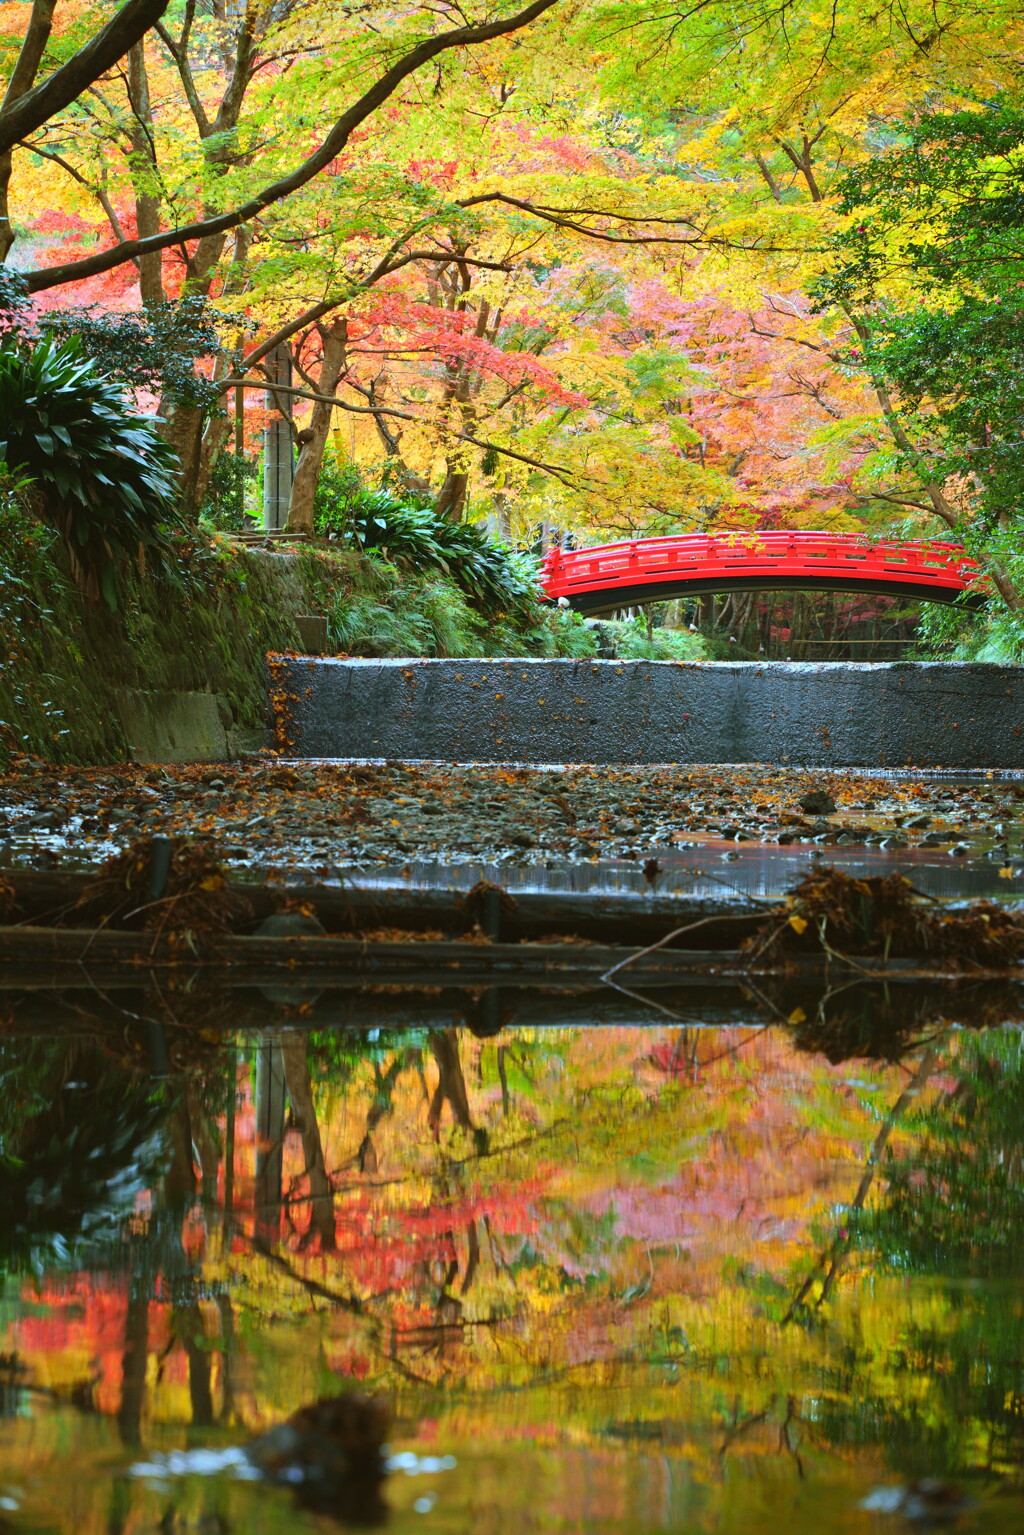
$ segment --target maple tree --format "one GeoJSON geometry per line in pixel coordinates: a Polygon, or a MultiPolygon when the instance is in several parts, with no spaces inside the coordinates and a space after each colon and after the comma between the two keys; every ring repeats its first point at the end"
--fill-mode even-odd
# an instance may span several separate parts
{"type": "MultiPolygon", "coordinates": [[[[299,451],[289,525],[308,530],[325,458],[428,494],[452,520],[485,518],[507,538],[528,542],[539,528],[570,530],[583,541],[691,528],[785,526],[969,535],[970,490],[958,465],[935,455],[909,373],[864,368],[866,311],[821,284],[853,248],[855,178],[881,165],[920,105],[937,118],[992,90],[1013,111],[1020,20],[1009,6],[915,4],[879,14],[857,2],[834,13],[807,0],[780,14],[711,3],[684,15],[595,0],[569,10],[551,2],[469,23],[454,12],[316,14],[288,6],[201,15],[193,5],[158,18],[121,64],[18,141],[11,180],[12,216],[51,252],[26,278],[42,305],[117,312],[207,298],[220,347],[205,359],[180,335],[177,353],[213,386],[202,406],[165,390],[163,408],[194,505],[228,444],[251,453],[268,411],[254,403],[287,348],[295,378],[271,392],[299,451]]],[[[1005,606],[1017,606],[1011,532],[999,550],[977,541],[1005,606]]],[[[913,224],[913,189],[887,192],[890,225],[913,224]]],[[[82,40],[66,17],[46,46],[61,58],[82,40]]],[[[910,289],[888,273],[884,304],[910,289]]]]}

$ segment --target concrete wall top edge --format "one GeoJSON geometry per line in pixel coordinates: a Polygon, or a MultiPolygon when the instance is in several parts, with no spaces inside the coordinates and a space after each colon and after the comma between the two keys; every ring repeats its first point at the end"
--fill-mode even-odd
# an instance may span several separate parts
{"type": "Polygon", "coordinates": [[[942,673],[972,671],[988,675],[1005,674],[1024,677],[1024,666],[989,662],[909,661],[873,662],[823,661],[818,662],[666,660],[614,660],[560,657],[378,658],[284,655],[271,655],[268,659],[298,665],[305,662],[318,667],[343,667],[350,670],[366,669],[403,671],[412,668],[447,670],[470,668],[560,667],[612,671],[641,668],[659,671],[689,670],[730,674],[758,674],[766,672],[793,675],[831,673],[942,673]]]}

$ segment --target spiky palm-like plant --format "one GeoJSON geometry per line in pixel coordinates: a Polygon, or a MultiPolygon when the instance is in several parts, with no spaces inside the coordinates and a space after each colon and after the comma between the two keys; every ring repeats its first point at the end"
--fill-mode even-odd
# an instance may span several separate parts
{"type": "Polygon", "coordinates": [[[31,478],[39,512],[56,526],[67,543],[76,581],[93,596],[101,592],[110,607],[115,605],[115,576],[118,565],[150,555],[160,557],[176,514],[176,455],[159,436],[153,420],[133,412],[119,387],[105,376],[74,339],[57,343],[47,338],[29,350],[12,338],[0,341],[0,458],[12,473],[31,478]]]}

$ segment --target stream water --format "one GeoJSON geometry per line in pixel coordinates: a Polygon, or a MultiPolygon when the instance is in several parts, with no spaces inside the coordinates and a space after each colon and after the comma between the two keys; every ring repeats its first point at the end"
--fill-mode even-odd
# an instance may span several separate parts
{"type": "Polygon", "coordinates": [[[202,1028],[174,1028],[188,999],[126,990],[102,995],[84,985],[60,1013],[51,997],[5,996],[0,1063],[0,1530],[94,1535],[321,1531],[339,1523],[458,1535],[525,1532],[848,1535],[942,1525],[1001,1534],[1024,1529],[1024,1052],[1005,999],[869,993],[860,1000],[692,996],[673,1019],[636,1001],[533,994],[488,1038],[455,1023],[468,1015],[444,995],[350,995],[345,1019],[314,997],[262,995],[279,1025],[247,1032],[238,994],[205,998],[202,1028]],[[312,1402],[350,1388],[366,1394],[328,1434],[308,1412],[293,1431],[303,1443],[271,1481],[253,1441],[312,1402]],[[869,1036],[841,1028],[842,1007],[864,1019],[905,1018],[884,1060],[869,1036]],[[385,1410],[390,1416],[380,1477],[369,1448],[385,1410]]]}
{"type": "MultiPolygon", "coordinates": [[[[1024,1530],[1024,988],[1019,981],[868,985],[848,973],[830,983],[690,978],[642,994],[624,987],[306,987],[255,987],[242,975],[219,991],[184,963],[153,984],[137,971],[89,972],[63,992],[0,981],[0,1535],[307,1535],[345,1525],[438,1535],[777,1535],[863,1535],[941,1527],[1006,1535],[1024,1530]]],[[[820,857],[851,874],[902,873],[930,897],[1021,899],[1018,792],[1003,778],[873,775],[870,791],[838,783],[840,819],[785,846],[786,806],[807,786],[705,775],[701,817],[686,817],[688,788],[581,779],[565,786],[583,828],[567,853],[544,787],[515,774],[422,779],[394,765],[371,784],[375,819],[344,819],[354,786],[271,765],[237,773],[12,782],[3,824],[6,864],[89,868],[143,834],[222,835],[234,871],[386,889],[469,889],[483,877],[507,889],[616,898],[616,911],[659,897],[779,898],[820,857]],[[749,841],[718,831],[733,817],[776,826],[749,841]]]]}

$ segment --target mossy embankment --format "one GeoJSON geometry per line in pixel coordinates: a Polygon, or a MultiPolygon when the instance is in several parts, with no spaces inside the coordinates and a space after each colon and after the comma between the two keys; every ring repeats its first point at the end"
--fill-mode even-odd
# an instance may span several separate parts
{"type": "Polygon", "coordinates": [[[99,763],[120,761],[132,755],[125,723],[125,701],[132,695],[214,695],[225,732],[256,739],[262,735],[265,709],[265,657],[268,650],[300,647],[294,616],[300,604],[301,584],[294,581],[291,593],[271,561],[205,538],[182,542],[172,580],[158,580],[138,570],[119,573],[116,610],[86,599],[72,581],[61,544],[51,532],[21,514],[6,511],[0,553],[0,763],[20,753],[58,762],[99,763]]]}
{"type": "MultiPolygon", "coordinates": [[[[302,649],[295,618],[302,614],[326,615],[329,652],[362,656],[590,655],[597,645],[592,632],[574,615],[539,606],[514,613],[482,610],[452,581],[435,572],[419,574],[351,549],[305,548],[291,554],[253,550],[203,534],[178,541],[171,575],[160,579],[139,569],[119,572],[116,609],[88,600],[72,581],[64,549],[56,535],[18,508],[4,508],[0,546],[0,766],[20,755],[58,762],[102,764],[143,756],[138,743],[164,728],[161,720],[170,708],[182,758],[195,754],[187,743],[191,723],[206,733],[207,755],[232,755],[262,743],[267,703],[266,653],[302,649]],[[224,751],[208,748],[219,739],[224,751]]],[[[150,760],[163,760],[152,746],[150,760]]]]}

